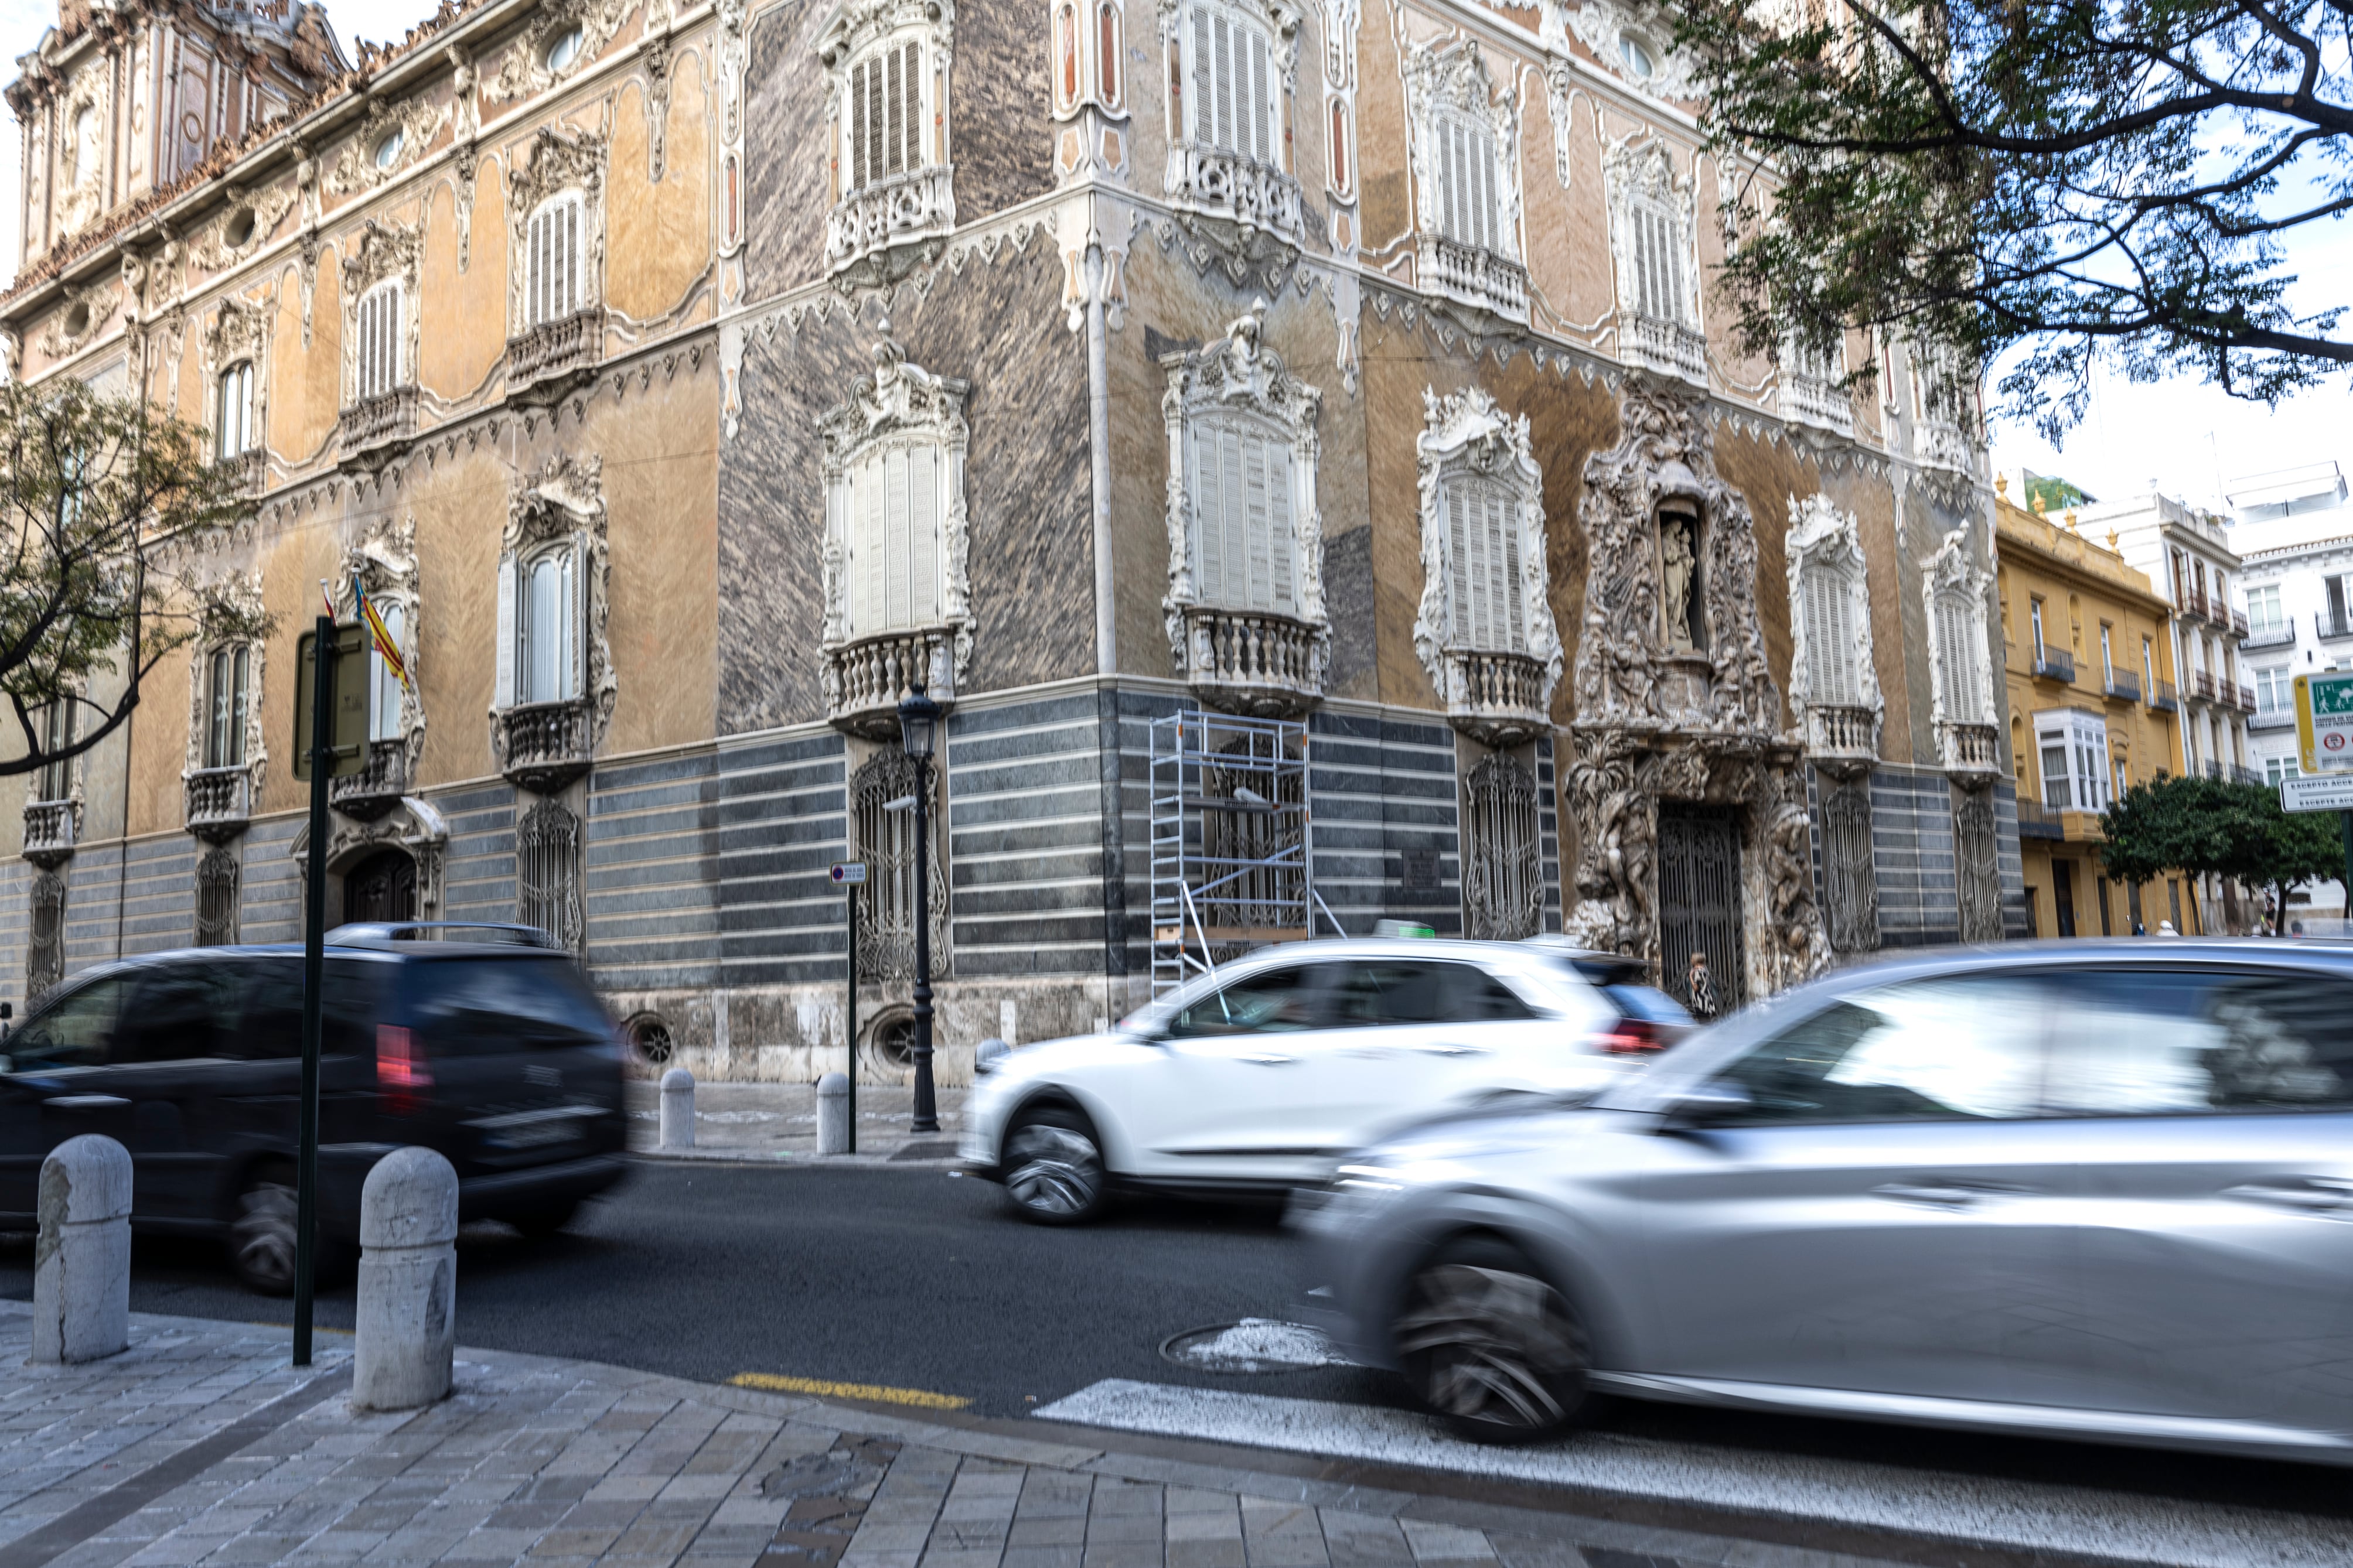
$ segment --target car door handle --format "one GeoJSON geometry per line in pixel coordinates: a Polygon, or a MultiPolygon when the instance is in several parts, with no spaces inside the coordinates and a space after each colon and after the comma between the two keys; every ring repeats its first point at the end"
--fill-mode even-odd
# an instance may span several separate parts
{"type": "Polygon", "coordinates": [[[2222,1196],[2295,1212],[2317,1214],[2353,1209],[2353,1181],[2327,1177],[2304,1177],[2247,1183],[2223,1190],[2222,1196]]]}
{"type": "Polygon", "coordinates": [[[131,1102],[127,1098],[103,1094],[83,1094],[54,1097],[45,1102],[55,1109],[92,1110],[127,1107],[131,1102]]]}
{"type": "Polygon", "coordinates": [[[2030,1195],[2035,1189],[2005,1184],[1957,1181],[1953,1182],[1889,1183],[1872,1188],[1873,1195],[1892,1201],[1953,1209],[1968,1208],[1989,1197],[2030,1195]]]}
{"type": "Polygon", "coordinates": [[[1243,1057],[1240,1060],[1255,1065],[1271,1066],[1293,1064],[1299,1059],[1294,1056],[1277,1054],[1263,1054],[1243,1057]]]}

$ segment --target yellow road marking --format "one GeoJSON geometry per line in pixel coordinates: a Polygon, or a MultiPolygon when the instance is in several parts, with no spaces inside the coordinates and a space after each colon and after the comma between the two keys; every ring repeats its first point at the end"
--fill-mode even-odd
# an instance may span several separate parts
{"type": "Polygon", "coordinates": [[[748,1372],[736,1374],[729,1380],[733,1385],[761,1390],[879,1402],[944,1410],[962,1409],[973,1404],[969,1397],[899,1387],[748,1372]]]}

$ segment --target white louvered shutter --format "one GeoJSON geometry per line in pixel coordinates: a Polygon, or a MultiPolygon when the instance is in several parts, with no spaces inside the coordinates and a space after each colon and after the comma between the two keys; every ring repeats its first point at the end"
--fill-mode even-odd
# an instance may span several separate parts
{"type": "Polygon", "coordinates": [[[505,708],[514,705],[515,694],[517,567],[512,558],[501,559],[498,568],[496,613],[495,700],[497,707],[505,708]]]}
{"type": "Polygon", "coordinates": [[[1297,612],[1295,586],[1297,574],[1293,514],[1293,484],[1292,454],[1287,446],[1260,437],[1267,471],[1269,578],[1267,584],[1269,607],[1288,616],[1297,612]]]}

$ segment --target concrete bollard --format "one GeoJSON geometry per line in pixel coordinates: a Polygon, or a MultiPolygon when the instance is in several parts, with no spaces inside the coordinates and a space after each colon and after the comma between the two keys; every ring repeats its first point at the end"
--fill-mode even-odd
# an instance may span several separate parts
{"type": "Polygon", "coordinates": [[[133,1179],[132,1163],[126,1150],[111,1138],[92,1134],[69,1139],[48,1154],[41,1165],[38,1191],[32,1363],[52,1364],[89,1362],[121,1352],[128,1346],[128,1293],[133,1179]]]}
{"type": "Polygon", "coordinates": [[[451,1387],[454,1344],[455,1241],[458,1230],[459,1190],[456,1173],[447,1159],[430,1149],[404,1146],[376,1163],[364,1184],[352,1405],[355,1409],[394,1411],[419,1407],[445,1397],[451,1387]]]}
{"type": "Polygon", "coordinates": [[[664,1150],[693,1148],[695,1144],[694,1103],[695,1081],[691,1072],[683,1068],[672,1068],[663,1074],[660,1085],[660,1145],[664,1150]]]}
{"type": "Polygon", "coordinates": [[[839,1155],[849,1153],[850,1145],[849,1084],[847,1076],[839,1072],[829,1072],[821,1076],[816,1087],[817,1107],[817,1152],[821,1155],[839,1155]]]}

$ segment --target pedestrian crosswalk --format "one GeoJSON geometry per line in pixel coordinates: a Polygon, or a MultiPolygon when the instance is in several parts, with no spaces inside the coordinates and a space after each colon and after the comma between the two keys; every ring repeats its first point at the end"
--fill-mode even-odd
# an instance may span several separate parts
{"type": "Polygon", "coordinates": [[[1501,1448],[1458,1440],[1435,1421],[1398,1409],[1110,1378],[1037,1409],[1040,1418],[1091,1426],[1306,1453],[1740,1510],[1778,1514],[2035,1551],[2195,1568],[2337,1568],[2353,1560],[2353,1520],[1774,1451],[1687,1444],[1600,1431],[1544,1446],[1501,1448]]]}

